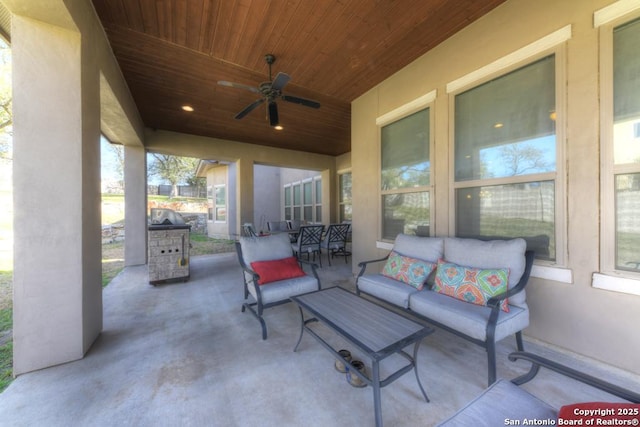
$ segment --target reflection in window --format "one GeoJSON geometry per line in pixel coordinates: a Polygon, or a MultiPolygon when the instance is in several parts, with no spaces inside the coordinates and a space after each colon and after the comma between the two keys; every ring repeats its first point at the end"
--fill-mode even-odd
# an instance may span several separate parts
{"type": "Polygon", "coordinates": [[[556,260],[555,229],[556,117],[555,56],[551,55],[457,95],[455,99],[455,144],[456,236],[488,239],[522,237],[526,239],[529,249],[535,249],[537,259],[556,260]],[[530,175],[532,180],[524,183],[521,177],[530,175]],[[476,181],[471,186],[465,187],[466,181],[476,181]]]}
{"type": "Polygon", "coordinates": [[[640,200],[640,58],[637,54],[640,50],[640,19],[614,28],[613,39],[613,81],[614,103],[613,150],[615,190],[615,268],[622,270],[640,271],[640,200]]]}
{"type": "Polygon", "coordinates": [[[536,250],[536,257],[540,259],[555,259],[555,185],[553,181],[543,181],[526,183],[464,188],[456,190],[456,234],[460,237],[481,238],[485,239],[523,237],[528,242],[528,249],[536,250]]]}
{"type": "Polygon", "coordinates": [[[398,233],[429,235],[430,208],[429,201],[430,169],[429,146],[430,125],[429,110],[428,108],[403,118],[381,128],[381,190],[383,211],[382,232],[382,239],[394,240],[398,233]]]}
{"type": "Polygon", "coordinates": [[[226,185],[216,185],[215,188],[215,221],[224,222],[226,221],[226,185]]]}
{"type": "Polygon", "coordinates": [[[340,222],[352,220],[352,195],[352,177],[350,172],[339,175],[340,187],[340,222]]]}
{"type": "Polygon", "coordinates": [[[556,165],[555,152],[555,63],[554,56],[550,56],[479,86],[456,96],[455,107],[455,177],[457,182],[469,180],[515,176],[554,171],[556,165]]]}
{"type": "Polygon", "coordinates": [[[640,173],[633,174],[623,174],[615,176],[616,212],[616,268],[626,270],[640,270],[640,215],[637,213],[640,212],[640,173]]]}
{"type": "Polygon", "coordinates": [[[383,230],[382,239],[394,240],[398,234],[403,233],[407,234],[429,236],[429,220],[430,216],[429,207],[429,192],[417,192],[415,193],[402,193],[390,195],[383,195],[383,230]]]}

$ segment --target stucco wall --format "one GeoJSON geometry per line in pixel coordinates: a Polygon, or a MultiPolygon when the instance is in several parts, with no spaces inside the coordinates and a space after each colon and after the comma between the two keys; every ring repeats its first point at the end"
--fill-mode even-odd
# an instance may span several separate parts
{"type": "Polygon", "coordinates": [[[437,94],[433,104],[435,148],[432,159],[435,175],[432,195],[435,209],[434,232],[441,237],[455,232],[451,223],[453,193],[449,172],[451,165],[450,151],[451,99],[446,90],[447,84],[570,24],[572,37],[566,42],[566,88],[562,82],[557,89],[566,91],[566,142],[562,146],[565,153],[565,162],[562,169],[566,177],[566,259],[560,267],[574,279],[570,283],[532,278],[527,291],[531,314],[531,324],[524,335],[639,373],[640,336],[634,327],[640,320],[640,296],[601,290],[592,287],[592,273],[599,271],[600,249],[599,223],[600,195],[595,189],[600,187],[599,132],[599,61],[598,30],[593,27],[593,12],[610,4],[609,0],[592,1],[558,0],[510,0],[363,95],[352,103],[352,153],[354,237],[354,266],[361,260],[374,258],[387,252],[376,247],[380,219],[379,196],[379,140],[376,118],[436,89],[437,94]]]}

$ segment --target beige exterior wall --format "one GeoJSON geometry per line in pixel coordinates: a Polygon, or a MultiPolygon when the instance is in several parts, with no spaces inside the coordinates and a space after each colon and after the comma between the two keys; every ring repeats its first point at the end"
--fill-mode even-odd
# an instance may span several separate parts
{"type": "Polygon", "coordinates": [[[433,106],[435,149],[432,153],[432,164],[435,171],[433,193],[435,234],[442,236],[453,234],[451,167],[451,97],[447,94],[446,85],[570,24],[572,37],[565,43],[566,86],[562,81],[557,89],[566,91],[564,142],[560,142],[565,154],[565,162],[562,166],[565,176],[566,212],[565,216],[566,258],[563,264],[544,271],[561,277],[568,276],[570,280],[560,281],[531,278],[527,291],[531,314],[531,326],[524,332],[528,336],[640,374],[640,337],[635,328],[640,321],[640,296],[592,288],[592,274],[600,269],[600,195],[599,122],[599,35],[593,24],[595,11],[612,3],[608,0],[591,1],[559,0],[510,0],[354,101],[352,105],[352,154],[354,237],[354,266],[360,261],[385,254],[387,250],[377,249],[376,237],[380,226],[379,190],[379,137],[375,119],[433,90],[438,91],[433,106]]]}
{"type": "MultiPolygon", "coordinates": [[[[331,156],[313,154],[267,147],[260,147],[250,144],[164,131],[157,131],[147,130],[145,137],[145,144],[148,150],[154,152],[222,161],[234,163],[236,167],[235,175],[237,186],[235,190],[237,199],[235,210],[228,213],[235,216],[237,226],[235,231],[230,230],[231,234],[240,234],[241,225],[248,222],[253,223],[257,228],[260,224],[260,209],[254,205],[254,165],[259,165],[316,170],[321,171],[323,182],[323,200],[330,200],[329,196],[324,194],[330,187],[325,188],[325,183],[330,181],[329,176],[335,177],[335,158],[331,156]]],[[[323,218],[330,218],[335,206],[330,203],[323,207],[323,218]]]]}

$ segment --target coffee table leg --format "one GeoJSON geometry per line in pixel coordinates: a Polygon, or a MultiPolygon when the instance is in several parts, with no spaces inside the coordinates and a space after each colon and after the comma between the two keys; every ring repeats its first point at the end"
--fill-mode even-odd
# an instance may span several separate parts
{"type": "Polygon", "coordinates": [[[380,381],[379,362],[373,359],[372,364],[372,384],[374,401],[375,421],[377,427],[381,427],[383,425],[382,421],[381,408],[380,381]]]}
{"type": "Polygon", "coordinates": [[[301,307],[297,307],[299,308],[301,321],[300,334],[299,338],[295,346],[293,351],[296,352],[299,345],[301,341],[303,334],[305,325],[303,312],[301,307]]]}
{"type": "Polygon", "coordinates": [[[415,375],[420,389],[424,397],[427,402],[431,402],[430,401],[421,383],[418,372],[417,359],[417,354],[419,347],[420,341],[419,341],[414,344],[413,360],[415,375]]]}

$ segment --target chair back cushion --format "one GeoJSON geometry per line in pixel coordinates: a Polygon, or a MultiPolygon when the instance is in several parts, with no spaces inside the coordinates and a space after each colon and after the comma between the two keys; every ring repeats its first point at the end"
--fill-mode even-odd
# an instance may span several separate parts
{"type": "Polygon", "coordinates": [[[279,234],[260,237],[241,237],[240,242],[245,265],[250,266],[252,262],[261,261],[276,260],[291,257],[293,254],[288,233],[279,234]]]}
{"type": "Polygon", "coordinates": [[[422,237],[403,234],[398,234],[395,240],[393,251],[399,254],[410,257],[435,263],[441,258],[443,257],[444,249],[444,239],[432,237],[422,237]]]}
{"type": "MultiPolygon", "coordinates": [[[[454,238],[446,238],[444,246],[444,259],[449,262],[465,266],[486,269],[509,268],[508,288],[512,288],[517,285],[524,272],[526,262],[524,254],[526,250],[526,241],[521,238],[506,240],[497,240],[483,241],[476,239],[454,238]]],[[[509,298],[509,304],[526,307],[526,295],[523,291],[509,298]]]]}

